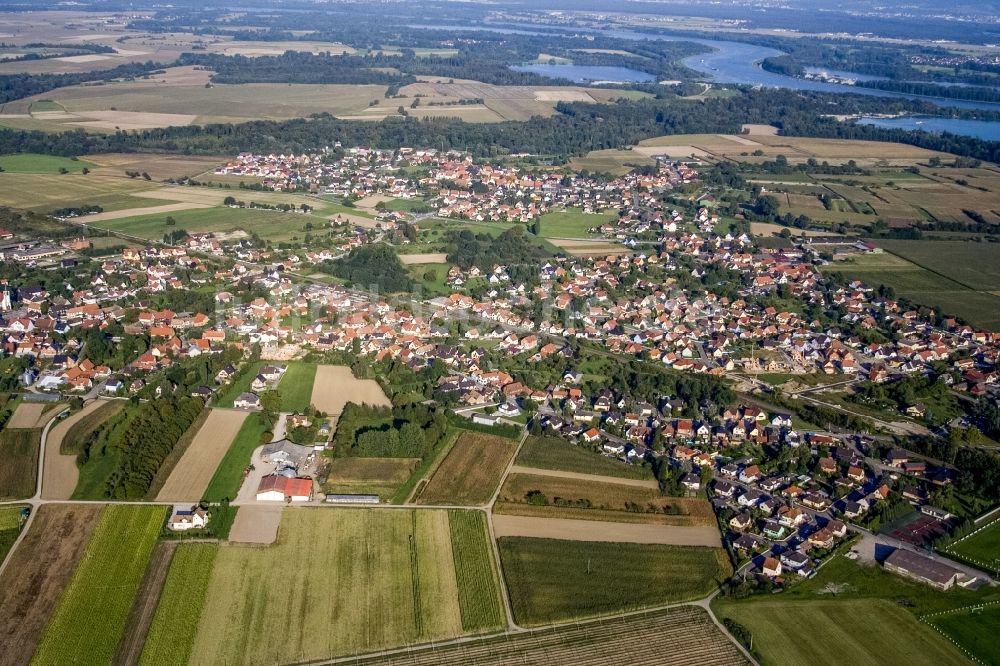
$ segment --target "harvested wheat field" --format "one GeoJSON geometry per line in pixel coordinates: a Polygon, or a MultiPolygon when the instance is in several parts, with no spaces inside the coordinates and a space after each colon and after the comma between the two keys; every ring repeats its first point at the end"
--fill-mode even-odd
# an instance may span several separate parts
{"type": "Polygon", "coordinates": [[[0,580],[0,666],[21,666],[29,663],[41,636],[80,559],[102,509],[100,505],[63,505],[50,504],[39,507],[24,539],[14,552],[0,580]]]}
{"type": "Polygon", "coordinates": [[[400,254],[398,259],[405,265],[414,265],[434,263],[443,263],[447,261],[447,257],[446,253],[426,253],[422,254],[400,254]]]}
{"type": "Polygon", "coordinates": [[[643,524],[549,518],[496,514],[492,518],[496,538],[514,536],[578,541],[657,544],[664,545],[721,547],[719,531],[714,527],[643,524]]]}
{"type": "Polygon", "coordinates": [[[72,427],[106,404],[96,400],[87,404],[83,409],[60,422],[50,430],[45,447],[42,495],[43,499],[52,500],[66,500],[70,498],[77,484],[79,473],[76,462],[78,457],[74,454],[66,455],[61,453],[60,449],[64,439],[72,427]]]}
{"type": "Polygon", "coordinates": [[[195,502],[201,499],[219,464],[225,455],[247,416],[247,412],[227,409],[212,409],[206,420],[181,458],[177,463],[163,487],[157,495],[157,501],[188,501],[195,502]]]}
{"type": "Polygon", "coordinates": [[[50,403],[21,402],[18,406],[6,425],[7,429],[24,429],[41,428],[61,409],[61,405],[54,405],[50,403]]]}
{"type": "Polygon", "coordinates": [[[319,410],[338,417],[347,402],[377,406],[391,407],[391,403],[378,383],[373,380],[360,380],[354,377],[349,367],[345,366],[319,365],[317,369],[312,391],[311,404],[319,410]]]}
{"type": "Polygon", "coordinates": [[[212,207],[206,204],[188,203],[182,202],[180,203],[140,208],[133,208],[114,211],[110,211],[88,215],[80,216],[75,221],[82,223],[90,223],[125,218],[140,215],[162,214],[185,210],[212,207]]]}

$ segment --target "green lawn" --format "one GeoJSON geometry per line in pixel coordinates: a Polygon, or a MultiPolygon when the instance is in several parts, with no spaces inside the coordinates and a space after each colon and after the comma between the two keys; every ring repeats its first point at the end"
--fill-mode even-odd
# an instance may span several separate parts
{"type": "Polygon", "coordinates": [[[0,562],[3,562],[20,533],[21,517],[22,511],[28,505],[8,505],[4,506],[0,506],[0,562]]]}
{"type": "Polygon", "coordinates": [[[445,283],[450,265],[446,263],[434,263],[430,264],[415,264],[406,266],[413,280],[421,286],[426,296],[431,296],[448,295],[455,291],[445,283]],[[434,272],[433,279],[425,279],[425,274],[429,272],[434,272]]]}
{"type": "Polygon", "coordinates": [[[657,605],[701,598],[715,590],[718,584],[732,573],[728,557],[723,549],[640,544],[569,541],[520,537],[504,537],[497,540],[515,618],[518,624],[529,626],[622,612],[657,605]]]}
{"type": "Polygon", "coordinates": [[[281,412],[303,412],[310,406],[314,381],[317,367],[315,363],[297,362],[292,362],[288,366],[286,371],[280,382],[278,388],[281,398],[281,412]]]}
{"type": "Polygon", "coordinates": [[[261,436],[266,429],[256,414],[250,414],[244,422],[218,467],[204,494],[204,500],[211,502],[220,502],[227,498],[231,500],[235,498],[243,479],[244,471],[249,464],[254,449],[261,444],[261,436]]]}
{"type": "Polygon", "coordinates": [[[31,664],[110,663],[125,629],[126,621],[165,517],[165,507],[112,505],[106,507],[79,563],[44,633],[31,664]]]}
{"type": "Polygon", "coordinates": [[[219,396],[216,401],[215,406],[226,408],[232,408],[235,400],[241,393],[249,392],[251,383],[258,373],[260,368],[264,365],[264,361],[257,361],[242,367],[240,373],[219,396]]]}
{"type": "Polygon", "coordinates": [[[901,664],[935,666],[967,664],[967,660],[949,642],[897,604],[884,599],[822,600],[797,600],[768,598],[750,601],[718,603],[714,605],[718,615],[735,621],[747,629],[753,637],[753,650],[760,655],[762,664],[807,664],[818,666],[901,664]]]}
{"type": "Polygon", "coordinates": [[[592,451],[558,438],[538,437],[528,437],[516,460],[517,465],[544,469],[561,470],[581,473],[639,479],[653,479],[650,469],[631,465],[608,458],[592,451]]]}
{"type": "Polygon", "coordinates": [[[304,237],[306,223],[311,222],[316,226],[326,221],[315,216],[269,210],[220,207],[211,207],[177,211],[152,215],[142,215],[94,223],[96,227],[116,231],[154,240],[161,239],[167,232],[182,229],[192,232],[231,232],[240,230],[250,233],[256,233],[264,239],[285,240],[304,237]],[[167,217],[174,218],[175,225],[167,225],[167,217]]]}
{"type": "Polygon", "coordinates": [[[547,238],[572,238],[587,239],[594,236],[587,231],[592,227],[599,226],[606,222],[616,220],[618,216],[616,211],[610,211],[594,214],[587,214],[579,209],[568,209],[564,212],[549,212],[540,217],[540,236],[547,238]]]}
{"type": "Polygon", "coordinates": [[[1000,641],[997,637],[1000,632],[1000,606],[995,605],[979,610],[965,610],[930,618],[929,621],[943,631],[965,649],[986,664],[1000,664],[1000,641]]]}
{"type": "Polygon", "coordinates": [[[70,172],[80,172],[85,168],[95,167],[94,164],[79,159],[28,153],[12,154],[0,155],[0,167],[4,171],[14,173],[59,173],[59,169],[65,169],[70,172]]]}
{"type": "Polygon", "coordinates": [[[180,544],[174,554],[152,623],[148,632],[139,663],[143,666],[157,666],[163,664],[186,664],[190,658],[194,635],[197,629],[213,564],[218,548],[217,544],[180,544]]]}
{"type": "Polygon", "coordinates": [[[979,533],[951,546],[948,550],[953,551],[959,555],[990,564],[996,569],[1000,563],[1000,522],[995,522],[979,533]]]}

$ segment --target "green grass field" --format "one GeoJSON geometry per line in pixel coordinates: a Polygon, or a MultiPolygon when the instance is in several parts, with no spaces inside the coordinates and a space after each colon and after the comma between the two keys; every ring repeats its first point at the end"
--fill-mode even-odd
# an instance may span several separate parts
{"type": "Polygon", "coordinates": [[[503,569],[516,621],[525,626],[537,625],[633,610],[656,605],[700,598],[708,595],[732,573],[727,554],[721,549],[640,544],[568,541],[519,537],[505,537],[498,540],[503,569]]]}
{"type": "Polygon", "coordinates": [[[971,289],[986,291],[1000,290],[1000,263],[997,259],[1000,248],[990,243],[963,242],[959,241],[893,240],[883,240],[876,242],[879,246],[924,268],[952,279],[971,289]]]}
{"type": "Polygon", "coordinates": [[[961,653],[939,635],[901,607],[888,600],[874,599],[856,599],[847,601],[756,599],[751,602],[718,603],[717,614],[736,621],[752,633],[754,650],[760,654],[764,664],[860,665],[901,664],[936,666],[968,663],[961,653]]]}
{"type": "Polygon", "coordinates": [[[308,509],[284,510],[277,544],[262,549],[221,544],[214,564],[193,647],[200,663],[253,664],[295,663],[459,636],[463,631],[448,512],[420,510],[308,509]]]}
{"type": "Polygon", "coordinates": [[[615,211],[610,211],[588,215],[579,209],[569,209],[564,212],[550,212],[540,216],[540,236],[547,238],[560,238],[583,239],[591,238],[595,235],[589,233],[589,229],[617,219],[618,215],[615,211]]]}
{"type": "Polygon", "coordinates": [[[224,499],[235,499],[244,476],[244,471],[250,463],[251,457],[255,448],[261,444],[261,437],[266,429],[256,414],[250,414],[244,422],[218,467],[205,491],[203,499],[210,502],[220,502],[224,499]]]}
{"type": "Polygon", "coordinates": [[[0,507],[0,562],[3,562],[20,533],[21,518],[22,510],[28,505],[6,505],[0,507]]]}
{"type": "Polygon", "coordinates": [[[288,365],[286,372],[279,383],[278,390],[281,396],[281,412],[302,412],[310,406],[313,387],[317,367],[315,363],[293,362],[288,365]]]}
{"type": "Polygon", "coordinates": [[[165,508],[150,506],[112,506],[103,509],[97,526],[86,548],[84,555],[46,628],[32,662],[37,665],[79,663],[83,654],[87,663],[110,663],[125,628],[126,621],[165,517],[165,508]]]}
{"type": "Polygon", "coordinates": [[[92,173],[87,175],[72,173],[64,175],[44,173],[18,173],[7,171],[0,173],[0,205],[22,208],[46,213],[59,208],[84,204],[101,205],[106,211],[162,205],[164,201],[133,196],[135,192],[152,189],[155,185],[141,179],[102,176],[92,173]]]}
{"type": "Polygon", "coordinates": [[[499,586],[490,548],[485,513],[478,511],[449,510],[448,514],[453,556],[458,588],[458,594],[463,631],[474,633],[500,627],[506,622],[498,593],[499,586]]]}
{"type": "Polygon", "coordinates": [[[93,223],[97,227],[154,240],[160,239],[166,232],[182,229],[192,232],[230,232],[241,230],[247,233],[256,233],[263,238],[274,240],[287,240],[305,235],[304,225],[310,221],[316,226],[326,221],[313,216],[269,210],[220,207],[212,207],[177,211],[152,215],[142,215],[93,223]],[[173,226],[167,225],[166,221],[169,216],[176,220],[173,226]]]}
{"type": "MultiPolygon", "coordinates": [[[[943,314],[957,316],[976,326],[992,330],[1000,329],[1000,297],[991,293],[972,289],[943,274],[924,268],[902,258],[891,255],[865,255],[848,262],[831,264],[823,268],[824,272],[838,271],[850,278],[859,279],[872,286],[885,285],[893,288],[897,296],[907,298],[918,304],[936,308],[943,314]]],[[[933,241],[911,241],[929,246],[926,251],[932,251],[938,244],[949,245],[953,243],[933,241]]],[[[962,270],[955,270],[950,273],[960,277],[967,278],[962,270]]],[[[985,276],[980,284],[991,279],[985,276]]],[[[960,245],[976,245],[971,243],[956,243],[960,245]]],[[[972,257],[960,260],[973,261],[972,257]]],[[[979,261],[976,266],[983,265],[979,261]]]]}
{"type": "Polygon", "coordinates": [[[0,458],[4,461],[0,468],[0,499],[21,499],[30,497],[35,494],[41,429],[5,429],[0,434],[0,458]]]}
{"type": "Polygon", "coordinates": [[[425,295],[430,297],[451,294],[454,290],[446,284],[447,275],[450,265],[446,263],[434,263],[430,264],[413,264],[406,267],[413,280],[421,286],[425,295]],[[434,273],[433,279],[425,279],[425,276],[429,271],[434,273]]]}
{"type": "Polygon", "coordinates": [[[1000,564],[1000,522],[996,522],[977,534],[949,547],[948,549],[962,556],[986,563],[992,563],[995,570],[1000,564]]]}
{"type": "Polygon", "coordinates": [[[934,625],[938,627],[965,649],[986,664],[1000,664],[1000,642],[997,638],[1000,627],[1000,606],[994,605],[980,610],[965,610],[935,617],[928,620],[934,625]]]}
{"type": "Polygon", "coordinates": [[[516,464],[521,466],[636,479],[652,479],[652,472],[648,469],[631,465],[608,458],[592,451],[558,438],[536,437],[532,436],[527,438],[516,459],[516,464]]]}
{"type": "Polygon", "coordinates": [[[85,168],[94,168],[94,164],[82,160],[64,157],[27,153],[13,154],[0,155],[0,167],[4,172],[43,174],[59,174],[61,168],[73,173],[80,172],[85,168]]]}
{"type": "Polygon", "coordinates": [[[66,455],[77,455],[83,451],[84,444],[93,433],[110,418],[124,407],[125,402],[116,400],[101,403],[99,407],[76,422],[69,428],[60,444],[60,453],[66,455]]]}
{"type": "Polygon", "coordinates": [[[218,548],[216,544],[198,543],[179,545],[174,555],[143,649],[139,664],[146,666],[158,666],[164,664],[186,664],[191,656],[191,640],[184,640],[184,637],[193,637],[196,632],[213,564],[218,548]]]}

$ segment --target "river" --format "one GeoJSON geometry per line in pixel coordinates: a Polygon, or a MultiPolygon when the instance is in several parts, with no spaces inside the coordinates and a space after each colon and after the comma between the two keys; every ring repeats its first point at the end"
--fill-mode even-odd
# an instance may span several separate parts
{"type": "MultiPolygon", "coordinates": [[[[543,26],[513,24],[509,26],[445,26],[413,25],[408,27],[417,28],[493,32],[561,37],[598,33],[603,36],[625,40],[655,40],[692,42],[711,48],[711,52],[688,57],[683,61],[686,66],[720,83],[833,93],[845,93],[887,98],[921,100],[946,108],[1000,111],[1000,104],[915,95],[793,77],[767,71],[760,67],[760,62],[766,58],[784,55],[782,51],[767,47],[739,42],[624,30],[596,30],[576,27],[573,31],[548,29],[543,26]]],[[[987,138],[1000,137],[1000,122],[972,121],[943,118],[931,118],[907,117],[895,119],[900,127],[936,132],[947,131],[956,134],[987,138]]],[[[863,119],[859,122],[878,120],[877,125],[886,126],[883,119],[863,119]]]]}

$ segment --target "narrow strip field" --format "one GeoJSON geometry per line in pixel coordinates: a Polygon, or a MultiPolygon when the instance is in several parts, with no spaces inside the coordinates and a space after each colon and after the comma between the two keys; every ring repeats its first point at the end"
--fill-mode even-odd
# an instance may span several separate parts
{"type": "Polygon", "coordinates": [[[215,543],[180,544],[174,554],[152,623],[147,634],[139,662],[140,666],[159,666],[165,664],[186,664],[190,658],[191,640],[184,640],[183,637],[193,637],[197,629],[213,564],[218,548],[215,543]]]}
{"type": "Polygon", "coordinates": [[[724,549],[626,543],[570,541],[543,538],[504,537],[497,540],[504,574],[516,622],[525,627],[628,611],[646,607],[702,598],[713,592],[732,572],[728,556],[724,549]]]}
{"type": "Polygon", "coordinates": [[[261,443],[261,439],[265,432],[265,426],[255,413],[244,420],[241,427],[217,466],[215,472],[203,494],[205,499],[212,502],[218,502],[224,499],[235,500],[244,476],[244,471],[250,463],[253,452],[261,443]]]}
{"type": "Polygon", "coordinates": [[[718,528],[705,526],[687,526],[625,523],[497,514],[493,518],[494,531],[497,538],[510,536],[561,539],[574,541],[636,543],[687,546],[722,547],[718,528]]]}
{"type": "Polygon", "coordinates": [[[594,474],[535,468],[518,465],[514,465],[509,472],[528,474],[535,476],[544,476],[596,482],[618,484],[656,490],[660,489],[658,483],[655,479],[632,479],[594,474]]]}
{"type": "Polygon", "coordinates": [[[281,412],[303,412],[309,407],[312,395],[317,367],[314,363],[296,362],[291,362],[280,382],[278,389],[281,396],[281,412]]]}
{"type": "Polygon", "coordinates": [[[125,403],[117,401],[105,402],[96,400],[87,404],[81,410],[61,421],[50,429],[46,442],[42,492],[42,498],[49,500],[66,500],[71,497],[79,479],[79,473],[76,462],[78,450],[68,454],[62,452],[64,442],[70,444],[69,439],[93,432],[107,417],[119,410],[125,403]]]}
{"type": "MultiPolygon", "coordinates": [[[[216,555],[191,653],[191,664],[269,664],[304,662],[459,636],[464,630],[459,598],[476,593],[462,588],[456,575],[449,513],[445,511],[312,508],[285,510],[277,542],[273,546],[253,548],[223,544],[216,555]]],[[[484,571],[479,567],[470,567],[470,571],[484,571]]]]}
{"type": "Polygon", "coordinates": [[[212,409],[205,422],[198,431],[190,445],[177,463],[163,487],[156,496],[157,501],[184,501],[197,502],[203,497],[219,465],[225,456],[235,438],[240,431],[247,416],[247,412],[219,409],[212,409]]]}
{"type": "Polygon", "coordinates": [[[29,663],[41,636],[72,574],[82,557],[89,539],[98,521],[101,507],[96,505],[63,505],[49,504],[36,508],[37,513],[27,534],[14,552],[0,579],[0,666],[22,666],[29,663]]]}
{"type": "Polygon", "coordinates": [[[512,457],[517,449],[517,441],[510,439],[481,433],[463,432],[444,460],[421,491],[417,499],[418,504],[440,504],[483,505],[491,499],[512,457]]]}
{"type": "Polygon", "coordinates": [[[23,499],[31,497],[35,494],[38,469],[38,459],[41,435],[41,429],[28,429],[14,430],[9,427],[0,432],[0,468],[0,499],[23,499]]]}
{"type": "Polygon", "coordinates": [[[104,508],[97,527],[67,587],[35,653],[31,663],[61,665],[78,662],[84,654],[88,663],[109,663],[125,630],[126,621],[165,517],[164,507],[111,505],[104,508]]]}
{"type": "Polygon", "coordinates": [[[491,554],[485,513],[478,511],[449,510],[448,514],[453,557],[458,584],[458,594],[463,630],[467,632],[477,632],[496,628],[506,623],[499,595],[499,582],[491,554]]]}
{"type": "Polygon", "coordinates": [[[705,610],[691,605],[607,620],[575,623],[561,627],[536,630],[444,646],[430,647],[346,662],[353,665],[432,666],[550,666],[562,664],[577,666],[744,666],[750,663],[713,623],[705,610]]]}
{"type": "Polygon", "coordinates": [[[174,541],[159,541],[153,551],[127,620],[123,637],[118,646],[112,664],[135,664],[142,653],[144,643],[152,621],[178,542],[174,541]]]}

